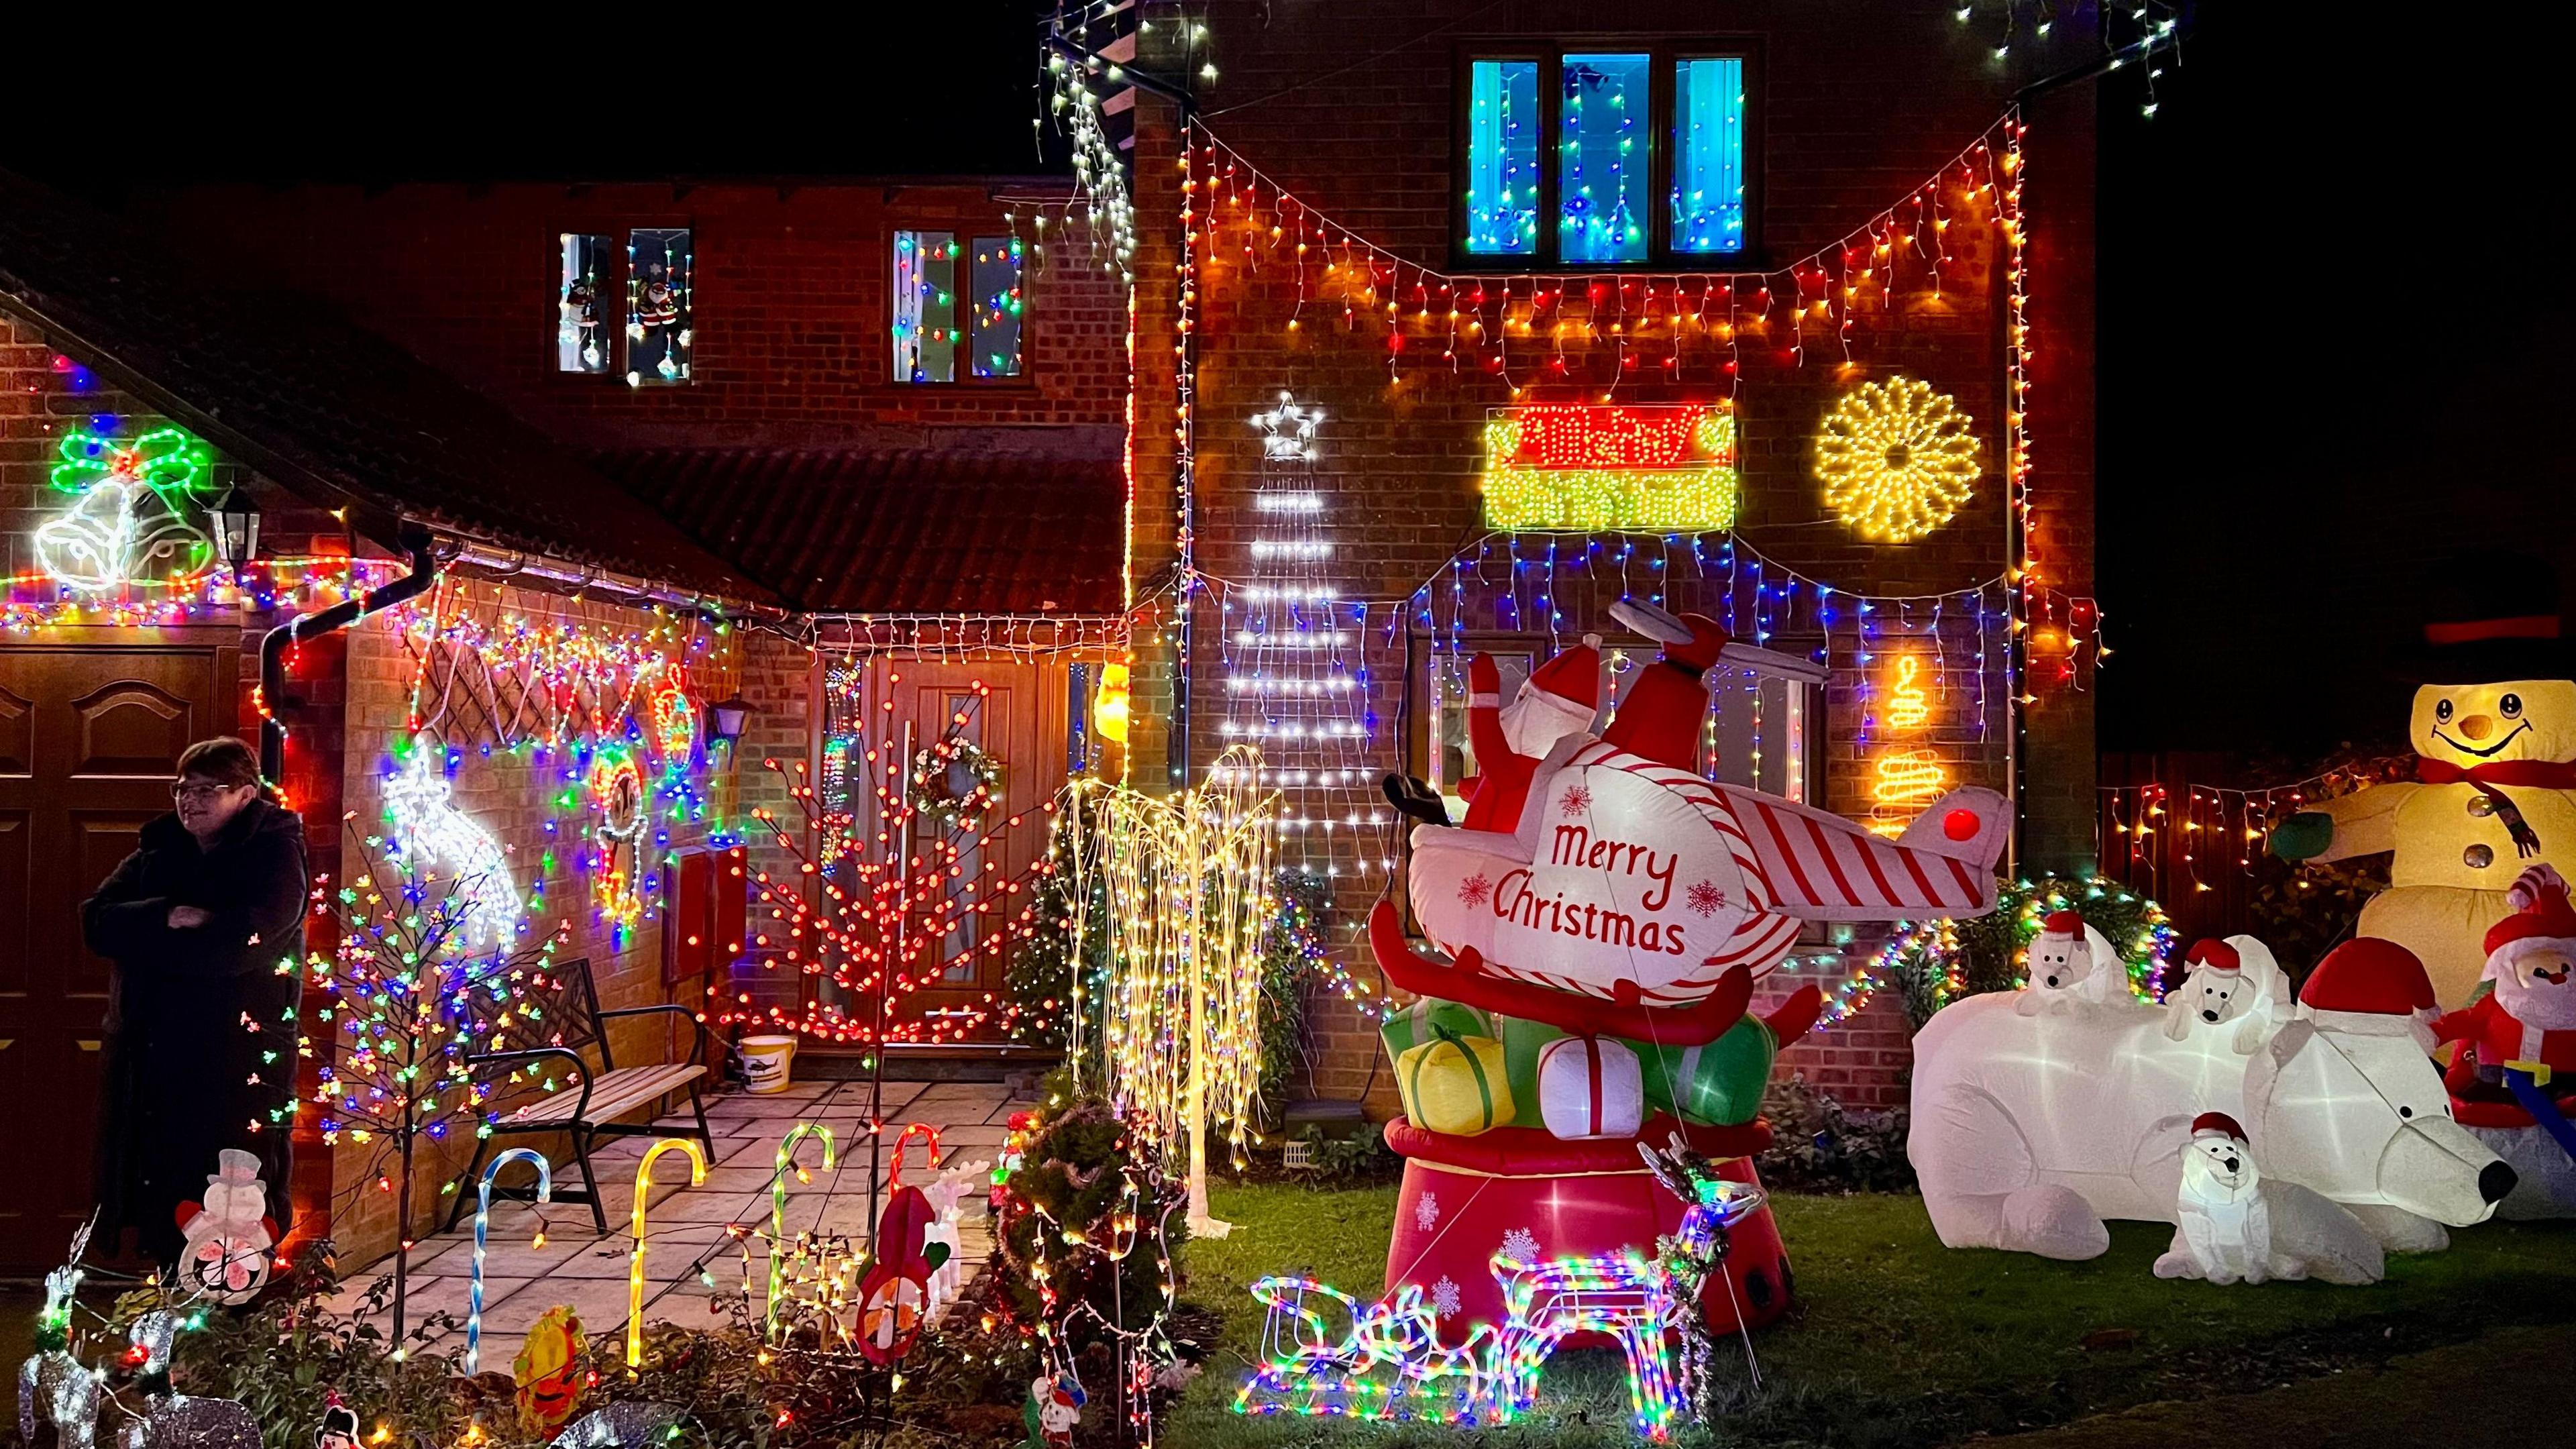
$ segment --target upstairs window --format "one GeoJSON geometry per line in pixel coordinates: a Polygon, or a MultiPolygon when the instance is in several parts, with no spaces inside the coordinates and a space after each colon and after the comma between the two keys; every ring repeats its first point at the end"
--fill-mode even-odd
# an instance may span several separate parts
{"type": "Polygon", "coordinates": [[[604,293],[609,283],[611,237],[605,235],[566,233],[559,235],[558,324],[556,338],[556,367],[562,373],[605,374],[610,370],[613,335],[603,328],[604,314],[614,301],[604,293]]]}
{"type": "Polygon", "coordinates": [[[628,242],[627,382],[633,386],[686,384],[691,376],[693,289],[694,280],[692,234],[689,228],[647,228],[630,230],[628,242]]]}
{"type": "Polygon", "coordinates": [[[1021,319],[1024,305],[1021,244],[1016,236],[974,238],[970,266],[973,327],[972,372],[975,377],[1014,377],[1021,371],[1021,319]]]}
{"type": "Polygon", "coordinates": [[[1464,61],[1458,250],[1465,260],[1589,268],[1742,257],[1752,245],[1754,184],[1749,57],[1720,47],[1566,47],[1535,54],[1467,56],[1464,61]]]}
{"type": "Polygon", "coordinates": [[[1013,378],[1022,374],[1025,302],[1022,243],[1013,236],[974,236],[961,248],[955,232],[905,229],[894,232],[892,252],[891,378],[902,383],[952,383],[962,375],[972,379],[1013,378]]]}

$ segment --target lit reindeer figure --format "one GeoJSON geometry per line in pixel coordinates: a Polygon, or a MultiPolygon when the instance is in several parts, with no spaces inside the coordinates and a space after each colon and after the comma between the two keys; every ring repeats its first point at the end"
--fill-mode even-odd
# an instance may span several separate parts
{"type": "Polygon", "coordinates": [[[1371,1305],[1307,1277],[1265,1277],[1250,1289],[1268,1307],[1264,1343],[1268,1364],[1254,1372],[1234,1402],[1238,1413],[1325,1415],[1372,1419],[1446,1418],[1465,1425],[1506,1423],[1533,1408],[1541,1370],[1564,1339],[1578,1333],[1604,1333],[1620,1345],[1629,1366],[1635,1427],[1653,1441],[1666,1441],[1687,1405],[1666,1349],[1667,1334],[1697,1317],[1698,1289],[1708,1267],[1723,1260],[1726,1227],[1761,1205],[1762,1192],[1701,1173],[1698,1181],[1640,1146],[1660,1181],[1692,1187],[1679,1233],[1656,1248],[1536,1264],[1499,1252],[1490,1262],[1508,1311],[1501,1328],[1477,1323],[1457,1348],[1441,1344],[1436,1311],[1411,1284],[1371,1305]],[[1695,1269],[1691,1281],[1677,1281],[1661,1255],[1677,1254],[1695,1269]],[[1372,1375],[1381,1367],[1394,1371],[1393,1383],[1381,1383],[1372,1375]],[[1337,1332],[1330,1319],[1337,1309],[1349,1327],[1337,1332]]]}
{"type": "Polygon", "coordinates": [[[141,1315],[130,1328],[126,1362],[136,1372],[136,1384],[147,1400],[142,1419],[124,1426],[119,1439],[121,1449],[261,1449],[262,1437],[258,1421],[240,1401],[178,1394],[172,1388],[169,1374],[172,1349],[179,1327],[178,1315],[168,1310],[152,1310],[141,1315]]]}
{"type": "Polygon", "coordinates": [[[1604,1334],[1618,1344],[1628,1363],[1635,1426],[1652,1441],[1665,1441],[1683,1406],[1664,1347],[1665,1334],[1678,1317],[1669,1278],[1658,1261],[1636,1252],[1528,1264],[1498,1252],[1491,1268],[1504,1293],[1508,1318],[1499,1335],[1497,1363],[1491,1386],[1500,1421],[1534,1408],[1540,1370],[1564,1338],[1585,1331],[1604,1334]]]}
{"type": "Polygon", "coordinates": [[[96,1219],[75,1232],[65,1264],[46,1275],[47,1301],[39,1316],[35,1352],[23,1362],[19,1376],[19,1428],[23,1443],[35,1445],[40,1424],[51,1423],[61,1449],[91,1449],[103,1395],[103,1376],[80,1363],[70,1352],[71,1321],[76,1293],[84,1276],[79,1266],[96,1219]]]}

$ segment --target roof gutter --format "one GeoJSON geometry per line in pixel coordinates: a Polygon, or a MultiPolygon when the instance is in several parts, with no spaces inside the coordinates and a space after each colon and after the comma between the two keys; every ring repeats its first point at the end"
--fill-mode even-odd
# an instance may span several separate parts
{"type": "Polygon", "coordinates": [[[403,541],[411,572],[361,596],[317,612],[300,615],[268,631],[261,642],[258,708],[262,715],[260,762],[262,776],[273,786],[282,781],[287,728],[279,711],[289,706],[284,692],[286,652],[298,643],[343,629],[364,617],[425,593],[440,573],[428,534],[413,529],[403,541]]]}
{"type": "Polygon", "coordinates": [[[607,589],[640,600],[665,603],[702,612],[723,612],[719,595],[677,592],[647,579],[581,566],[542,564],[528,552],[508,549],[474,538],[472,530],[448,522],[424,522],[389,511],[326,475],[252,439],[133,368],[24,294],[0,284],[0,310],[15,314],[40,331],[57,351],[80,355],[87,366],[158,413],[214,443],[226,457],[326,508],[337,499],[340,513],[365,538],[409,553],[415,528],[427,527],[461,545],[456,562],[498,573],[607,589]]]}
{"type": "Polygon", "coordinates": [[[639,604],[656,604],[700,614],[733,617],[768,615],[785,616],[785,612],[770,606],[728,603],[723,596],[700,591],[683,591],[643,578],[605,569],[557,562],[541,555],[501,548],[462,537],[444,528],[457,547],[448,565],[505,580],[523,579],[580,592],[608,592],[639,604]]]}

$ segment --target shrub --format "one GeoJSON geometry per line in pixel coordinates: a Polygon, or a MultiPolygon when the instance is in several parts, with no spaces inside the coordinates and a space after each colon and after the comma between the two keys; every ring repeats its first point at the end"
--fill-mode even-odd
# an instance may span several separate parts
{"type": "Polygon", "coordinates": [[[1909,1115],[1901,1110],[1874,1112],[1849,1110],[1828,1093],[1809,1085],[1801,1073],[1773,1086],[1763,1108],[1773,1132],[1773,1146],[1755,1160],[1765,1187],[1812,1192],[1901,1192],[1917,1190],[1915,1174],[1906,1154],[1909,1115]]]}

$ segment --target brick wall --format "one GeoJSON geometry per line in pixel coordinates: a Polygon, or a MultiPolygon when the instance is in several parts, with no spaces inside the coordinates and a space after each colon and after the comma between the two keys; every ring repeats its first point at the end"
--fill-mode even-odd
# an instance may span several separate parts
{"type": "MultiPolygon", "coordinates": [[[[43,595],[32,533],[60,513],[70,499],[49,484],[63,433],[76,427],[132,439],[168,423],[90,373],[81,359],[58,352],[38,331],[17,319],[0,317],[0,563],[31,599],[43,595]]],[[[289,656],[281,708],[292,724],[280,795],[304,820],[309,870],[336,877],[340,866],[345,638],[328,636],[309,642],[289,656]]],[[[231,707],[235,733],[256,745],[259,737],[259,650],[262,637],[295,610],[247,607],[199,609],[192,618],[130,628],[106,622],[94,611],[45,626],[32,636],[40,642],[113,647],[236,644],[240,671],[231,707]]],[[[270,559],[347,558],[356,544],[333,518],[218,454],[203,495],[213,497],[239,482],[262,507],[262,557],[270,559]]],[[[332,1159],[306,1111],[297,1118],[294,1199],[300,1215],[299,1238],[322,1232],[333,1173],[332,1159]]],[[[39,865],[39,897],[68,909],[98,882],[46,876],[39,865]]],[[[329,950],[332,942],[326,923],[308,923],[308,947],[329,950]]],[[[314,1081],[309,1063],[300,1090],[309,1093],[314,1081]]]]}
{"type": "MultiPolygon", "coordinates": [[[[1202,151],[1183,169],[1173,106],[1138,100],[1137,564],[1142,577],[1174,554],[1178,214],[1217,217],[1198,253],[1194,314],[1196,567],[1235,582],[1254,576],[1262,447],[1241,420],[1287,390],[1325,410],[1316,482],[1341,584],[1352,595],[1398,601],[1435,578],[1439,632],[1448,632],[1448,564],[1462,556],[1491,577],[1538,577],[1546,541],[1524,535],[1517,566],[1500,540],[1486,556],[1476,478],[1486,410],[1513,401],[1704,402],[1734,394],[1742,441],[1743,514],[1736,537],[1773,560],[1845,593],[1930,596],[2000,577],[2010,561],[2003,463],[2005,241],[1974,196],[1944,194],[1957,219],[1937,299],[1900,290],[1893,310],[1857,319],[1847,360],[1835,326],[1808,326],[1803,361],[1783,310],[1734,350],[1681,348],[1670,372],[1622,371],[1625,340],[1602,332],[1558,341],[1562,381],[1542,364],[1508,375],[1442,365],[1444,302],[1386,259],[1440,268],[1450,257],[1452,74],[1459,49],[1489,35],[1580,35],[1603,27],[1595,6],[1535,2],[1498,11],[1445,0],[1321,1],[1215,27],[1223,85],[1202,100],[1231,154],[1202,151]],[[1985,447],[1976,498],[1942,529],[1911,545],[1870,544],[1831,518],[1810,472],[1814,431],[1832,401],[1857,383],[1902,374],[1932,382],[1974,418],[1985,447]],[[1348,253],[1278,202],[1280,189],[1386,252],[1348,253]],[[1301,225],[1338,274],[1293,253],[1301,225]],[[1390,365],[1388,300],[1406,351],[1390,365]],[[1740,357],[1739,388],[1720,365],[1740,357]]],[[[1757,39],[1761,196],[1756,267],[1782,267],[1866,225],[1987,132],[2021,84],[2079,59],[2080,38],[2031,47],[2006,66],[1944,7],[1901,16],[1855,6],[1775,3],[1730,7],[1719,36],[1757,39]]],[[[2034,451],[2037,550],[2059,588],[2090,587],[2091,132],[2087,92],[2033,115],[2034,451]]],[[[2001,621],[1894,609],[1864,624],[1846,605],[1838,634],[1779,632],[1770,647],[1829,659],[1824,804],[1865,814],[1878,739],[1869,730],[1888,648],[1864,628],[1909,635],[1950,674],[1915,745],[1935,750],[1955,782],[2006,786],[2012,774],[2001,621]],[[1982,677],[1961,663],[1982,647],[1993,665],[1982,677]]],[[[1384,863],[1402,848],[1368,777],[1383,769],[1423,770],[1430,639],[1413,609],[1392,608],[1351,648],[1377,717],[1353,788],[1291,795],[1289,810],[1363,825],[1292,836],[1291,854],[1335,875],[1344,956],[1373,976],[1354,933],[1370,903],[1397,887],[1384,863]]],[[[2031,865],[2077,865],[2091,838],[2091,717],[2085,698],[2058,692],[2031,712],[2027,841],[2031,865]]],[[[1516,607],[1469,598],[1462,634],[1534,633],[1541,651],[1593,627],[1621,639],[1601,612],[1639,577],[1560,561],[1555,586],[1522,594],[1516,607]]],[[[1901,1100],[1883,1021],[1870,1013],[1782,1059],[1861,1105],[1901,1100]]],[[[1316,1090],[1395,1105],[1373,1035],[1339,1002],[1315,1009],[1316,1090]]],[[[1202,770],[1219,749],[1228,615],[1211,596],[1196,613],[1190,763],[1202,770]]],[[[1623,8],[1622,34],[1710,35],[1704,8],[1670,2],[1623,8]]],[[[1150,637],[1140,649],[1139,693],[1169,697],[1173,651],[1150,637]]],[[[1138,779],[1159,779],[1176,742],[1139,730],[1138,779]]],[[[1716,586],[1669,584],[1664,602],[1721,613],[1716,586]]],[[[1157,40],[1180,32],[1155,5],[1140,64],[1172,69],[1157,40]]]]}
{"type": "MultiPolygon", "coordinates": [[[[813,784],[812,776],[797,774],[800,765],[810,772],[818,767],[823,716],[822,669],[817,657],[800,643],[757,629],[743,636],[742,694],[755,708],[740,747],[740,783],[751,872],[767,872],[773,880],[797,880],[797,861],[772,830],[752,820],[754,810],[764,810],[809,852],[816,845],[811,832],[804,828],[805,814],[791,793],[799,784],[813,784]]],[[[807,985],[800,976],[761,969],[756,963],[736,966],[722,987],[740,997],[734,1005],[756,1010],[776,1006],[792,1009],[801,1003],[807,985]]],[[[751,927],[756,937],[770,923],[754,883],[747,891],[751,927]]]]}
{"type": "Polygon", "coordinates": [[[1124,299],[1115,277],[1097,267],[1086,229],[1066,216],[1066,182],[994,180],[975,184],[405,185],[387,188],[207,186],[145,197],[134,208],[180,254],[315,294],[579,448],[961,446],[957,428],[982,430],[972,446],[1107,454],[1117,446],[1124,414],[1124,299]],[[636,226],[692,226],[696,269],[691,383],[630,389],[621,375],[564,374],[555,370],[559,233],[624,234],[636,226]],[[941,385],[891,383],[891,237],[896,227],[954,230],[960,239],[1006,233],[1005,212],[1036,251],[1027,265],[1023,377],[941,385]]]}
{"type": "MultiPolygon", "coordinates": [[[[418,723],[467,756],[453,777],[453,803],[500,842],[523,892],[543,876],[543,901],[530,904],[530,940],[561,926],[569,931],[557,959],[588,959],[603,1009],[674,1000],[662,979],[661,924],[650,908],[623,931],[594,906],[595,874],[581,864],[584,831],[594,820],[585,796],[563,806],[562,755],[500,749],[473,705],[457,705],[440,715],[431,692],[414,720],[417,655],[400,634],[404,613],[369,618],[347,632],[343,673],[347,683],[342,790],[351,824],[361,835],[383,831],[382,785],[396,747],[418,723]]],[[[647,610],[459,579],[444,590],[450,609],[461,587],[476,618],[520,618],[538,630],[562,623],[633,637],[668,623],[647,610]]],[[[347,1264],[364,1264],[391,1248],[395,1198],[370,1188],[376,1164],[371,1153],[344,1145],[335,1155],[333,1231],[347,1264]]],[[[666,841],[647,841],[638,869],[657,872],[664,853],[702,843],[714,828],[739,829],[745,806],[728,760],[717,751],[705,771],[706,822],[661,824],[666,841]]],[[[702,700],[723,699],[744,683],[745,635],[709,633],[710,647],[688,654],[692,688],[702,700]]],[[[472,1134],[465,1131],[434,1152],[426,1143],[414,1177],[417,1234],[450,1203],[439,1191],[472,1153],[472,1134]]],[[[688,1040],[666,1016],[618,1023],[610,1040],[621,1064],[664,1061],[688,1040]]],[[[564,1164],[570,1148],[559,1138],[521,1139],[564,1164]]],[[[363,867],[353,852],[343,852],[348,871],[363,867]]]]}

